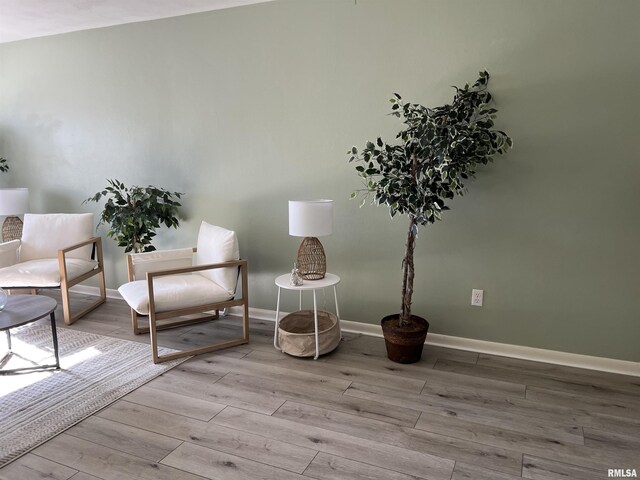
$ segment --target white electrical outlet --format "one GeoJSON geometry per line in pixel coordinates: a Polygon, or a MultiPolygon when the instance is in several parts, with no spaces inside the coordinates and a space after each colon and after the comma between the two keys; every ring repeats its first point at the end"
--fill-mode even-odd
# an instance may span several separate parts
{"type": "Polygon", "coordinates": [[[483,306],[483,290],[477,289],[472,289],[472,293],[471,304],[473,306],[483,306]]]}

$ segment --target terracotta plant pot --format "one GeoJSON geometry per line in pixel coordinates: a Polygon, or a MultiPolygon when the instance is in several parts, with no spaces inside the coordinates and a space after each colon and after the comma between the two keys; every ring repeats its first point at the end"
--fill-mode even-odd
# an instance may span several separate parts
{"type": "Polygon", "coordinates": [[[399,327],[398,323],[400,314],[393,314],[383,318],[381,322],[388,358],[394,362],[406,364],[418,362],[420,360],[429,325],[426,319],[415,315],[411,315],[410,324],[405,327],[399,327]]]}

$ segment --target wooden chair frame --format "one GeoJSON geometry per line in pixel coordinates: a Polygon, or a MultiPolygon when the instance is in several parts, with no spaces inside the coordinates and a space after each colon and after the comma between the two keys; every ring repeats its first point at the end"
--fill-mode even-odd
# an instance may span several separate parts
{"type": "Polygon", "coordinates": [[[29,290],[30,294],[35,294],[40,289],[59,288],[61,291],[64,323],[69,326],[85,315],[95,309],[106,301],[106,286],[105,282],[103,254],[101,237],[94,237],[87,240],[67,247],[57,251],[57,255],[60,277],[60,283],[59,287],[41,287],[37,285],[27,285],[19,287],[11,287],[9,291],[29,290]],[[70,301],[70,288],[96,275],[98,275],[99,287],[99,296],[97,300],[87,307],[74,314],[72,313],[70,301]],[[92,258],[96,258],[98,263],[97,268],[75,278],[69,280],[66,265],[67,253],[88,245],[93,245],[94,250],[92,254],[92,258]]]}
{"type": "MultiPolygon", "coordinates": [[[[135,310],[131,309],[132,326],[135,334],[150,332],[153,362],[159,363],[187,356],[197,355],[247,343],[249,342],[248,282],[248,276],[247,272],[248,264],[246,260],[237,260],[213,264],[197,265],[189,267],[156,271],[146,273],[149,304],[149,312],[148,316],[138,314],[135,310]],[[228,267],[238,267],[241,280],[242,298],[216,302],[203,305],[161,312],[156,312],[153,291],[153,279],[157,277],[182,274],[228,267]],[[243,306],[243,335],[239,338],[188,349],[165,355],[159,355],[157,331],[217,319],[219,310],[233,306],[243,306]],[[208,315],[185,319],[177,317],[215,311],[215,315],[208,315]],[[149,327],[141,327],[138,322],[139,317],[148,317],[149,327]]],[[[129,281],[135,281],[133,266],[130,254],[128,258],[129,281]]]]}
{"type": "Polygon", "coordinates": [[[61,279],[60,287],[62,296],[64,323],[70,325],[88,313],[95,309],[106,301],[106,288],[104,270],[104,263],[101,237],[94,237],[90,239],[65,248],[58,251],[58,260],[61,279]],[[98,264],[96,268],[78,277],[72,279],[68,279],[66,264],[66,256],[68,252],[78,249],[88,245],[93,245],[94,251],[98,264]],[[99,287],[99,298],[93,303],[76,314],[71,313],[69,289],[74,286],[96,275],[98,275],[99,287]]]}

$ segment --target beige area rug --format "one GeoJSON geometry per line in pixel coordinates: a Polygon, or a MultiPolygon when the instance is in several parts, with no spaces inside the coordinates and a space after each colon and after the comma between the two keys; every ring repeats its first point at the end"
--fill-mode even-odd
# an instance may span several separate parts
{"type": "MultiPolygon", "coordinates": [[[[0,468],[147,382],[186,360],[180,359],[157,365],[153,364],[149,345],[61,328],[58,333],[61,369],[19,374],[0,375],[0,468]]],[[[11,331],[13,351],[18,352],[4,368],[13,368],[33,365],[33,361],[48,364],[54,363],[50,325],[31,324],[11,331]]],[[[4,345],[4,333],[0,338],[0,346],[4,345]]],[[[171,353],[172,349],[162,349],[161,353],[171,353]]]]}

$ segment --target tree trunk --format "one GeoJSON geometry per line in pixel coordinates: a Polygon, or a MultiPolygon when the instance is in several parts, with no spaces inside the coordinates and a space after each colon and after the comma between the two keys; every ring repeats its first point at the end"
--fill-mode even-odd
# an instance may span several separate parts
{"type": "Polygon", "coordinates": [[[415,217],[411,216],[409,229],[406,246],[405,256],[403,260],[403,273],[402,296],[402,304],[399,322],[400,327],[408,325],[411,317],[411,307],[413,290],[414,272],[414,253],[417,223],[415,217]]]}
{"type": "MultiPolygon", "coordinates": [[[[414,272],[414,252],[417,229],[417,223],[415,215],[409,214],[410,224],[407,239],[405,255],[403,263],[402,306],[399,321],[399,327],[405,327],[410,323],[411,315],[411,307],[413,290],[414,272]]],[[[411,154],[411,166],[413,183],[417,186],[418,160],[416,154],[411,154]]]]}

